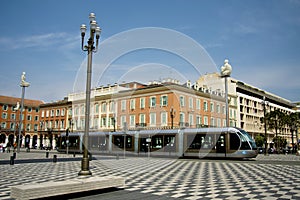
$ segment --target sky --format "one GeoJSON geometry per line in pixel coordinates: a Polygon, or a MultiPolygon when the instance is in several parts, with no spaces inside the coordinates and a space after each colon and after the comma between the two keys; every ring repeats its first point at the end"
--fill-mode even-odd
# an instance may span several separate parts
{"type": "MultiPolygon", "coordinates": [[[[26,72],[26,81],[30,83],[30,87],[26,88],[25,98],[41,100],[48,102],[60,100],[70,93],[84,91],[86,83],[86,68],[87,52],[81,50],[80,25],[84,23],[89,28],[89,13],[95,13],[97,22],[102,30],[97,53],[93,53],[93,70],[92,87],[130,81],[137,81],[145,83],[152,81],[160,81],[167,78],[178,79],[183,82],[187,80],[196,81],[199,76],[208,73],[219,72],[226,58],[232,66],[232,77],[291,101],[300,101],[300,0],[184,0],[42,0],[2,0],[0,10],[0,95],[21,97],[20,77],[22,72],[26,72]]],[[[88,30],[83,44],[86,44],[90,34],[88,30]]]]}

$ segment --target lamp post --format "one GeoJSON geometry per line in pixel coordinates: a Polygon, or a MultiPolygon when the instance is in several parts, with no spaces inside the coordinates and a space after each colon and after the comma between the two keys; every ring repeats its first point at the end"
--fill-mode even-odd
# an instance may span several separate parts
{"type": "Polygon", "coordinates": [[[232,70],[232,68],[227,59],[225,59],[224,62],[224,64],[221,68],[221,77],[224,78],[225,78],[225,94],[226,110],[226,127],[229,127],[229,113],[228,96],[228,77],[230,77],[232,70]]]}
{"type": "Polygon", "coordinates": [[[80,176],[88,175],[92,175],[91,171],[89,169],[88,147],[89,127],[90,104],[91,85],[92,63],[92,53],[97,51],[101,30],[96,21],[95,20],[95,15],[94,13],[90,13],[89,17],[90,23],[90,37],[88,40],[87,45],[84,46],[84,41],[85,33],[87,29],[85,24],[82,24],[80,28],[82,40],[81,45],[82,50],[88,52],[87,70],[86,91],[85,112],[85,129],[83,141],[84,147],[84,152],[81,165],[81,171],[77,174],[80,176]],[[96,37],[96,46],[94,46],[94,41],[96,37]]]}
{"type": "Polygon", "coordinates": [[[21,100],[20,117],[19,125],[18,140],[17,150],[18,154],[20,151],[21,139],[22,123],[22,115],[24,104],[25,88],[30,86],[30,83],[26,82],[26,75],[25,77],[26,73],[24,71],[21,76],[21,80],[20,87],[22,87],[22,95],[21,100]]]}
{"type": "Polygon", "coordinates": [[[171,124],[171,129],[173,129],[174,119],[176,111],[176,110],[173,109],[173,106],[170,110],[171,124]]]}
{"type": "Polygon", "coordinates": [[[266,101],[266,97],[264,96],[263,95],[263,99],[262,103],[263,107],[264,120],[264,124],[265,138],[265,148],[264,155],[267,155],[267,131],[266,116],[266,107],[269,103],[270,102],[266,101]]]}

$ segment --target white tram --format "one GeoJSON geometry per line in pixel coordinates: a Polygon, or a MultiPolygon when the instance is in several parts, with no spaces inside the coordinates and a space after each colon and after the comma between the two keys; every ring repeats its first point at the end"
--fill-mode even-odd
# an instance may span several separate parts
{"type": "MultiPolygon", "coordinates": [[[[247,132],[241,129],[232,127],[226,128],[198,128],[194,129],[190,128],[180,129],[138,130],[122,132],[89,132],[89,150],[92,154],[103,153],[113,154],[122,153],[137,155],[166,156],[181,157],[195,157],[202,158],[206,157],[225,158],[254,158],[258,154],[255,142],[247,132]]],[[[63,133],[59,139],[58,151],[62,151],[77,152],[83,152],[83,137],[84,133],[69,133],[68,137],[63,133]]]]}

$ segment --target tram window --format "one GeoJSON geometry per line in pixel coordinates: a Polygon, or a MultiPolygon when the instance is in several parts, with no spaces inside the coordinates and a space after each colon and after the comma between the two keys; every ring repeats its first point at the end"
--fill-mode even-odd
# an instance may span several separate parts
{"type": "Polygon", "coordinates": [[[114,139],[114,143],[117,147],[122,148],[123,148],[123,145],[124,141],[122,137],[124,136],[115,136],[114,139]]]}
{"type": "Polygon", "coordinates": [[[247,139],[244,135],[240,133],[241,143],[241,148],[239,149],[243,150],[247,150],[251,149],[251,148],[247,139]]]}
{"type": "Polygon", "coordinates": [[[190,145],[189,146],[190,149],[200,149],[201,147],[201,135],[197,134],[198,135],[188,135],[187,137],[187,141],[188,141],[190,145]]]}
{"type": "Polygon", "coordinates": [[[235,133],[230,133],[230,150],[238,150],[240,146],[240,140],[237,134],[235,133]]]}
{"type": "Polygon", "coordinates": [[[155,148],[162,148],[163,140],[163,136],[155,136],[153,137],[152,138],[152,147],[155,148]]]}
{"type": "Polygon", "coordinates": [[[202,136],[201,141],[201,148],[206,149],[212,149],[214,141],[214,136],[212,135],[206,135],[204,139],[202,136]]]}
{"type": "Polygon", "coordinates": [[[132,146],[132,136],[126,136],[127,140],[126,141],[126,148],[131,148],[132,146]]]}

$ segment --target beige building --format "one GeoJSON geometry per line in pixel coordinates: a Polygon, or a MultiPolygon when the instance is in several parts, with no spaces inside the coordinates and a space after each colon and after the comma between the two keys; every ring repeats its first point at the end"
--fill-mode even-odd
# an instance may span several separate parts
{"type": "MultiPolygon", "coordinates": [[[[229,76],[228,81],[229,114],[230,126],[236,126],[241,128],[245,130],[249,133],[254,137],[258,134],[264,134],[264,124],[259,120],[264,116],[263,107],[264,102],[266,106],[266,113],[277,109],[288,114],[294,112],[294,104],[288,100],[240,81],[233,78],[229,76]]],[[[217,73],[213,73],[211,74],[207,74],[200,77],[197,82],[199,86],[204,89],[218,91],[223,95],[225,90],[225,86],[224,79],[217,73]]],[[[282,136],[287,139],[288,143],[292,141],[290,132],[288,128],[287,128],[278,136],[282,136]]],[[[268,143],[271,143],[275,133],[268,130],[267,135],[267,139],[268,143]]]]}

